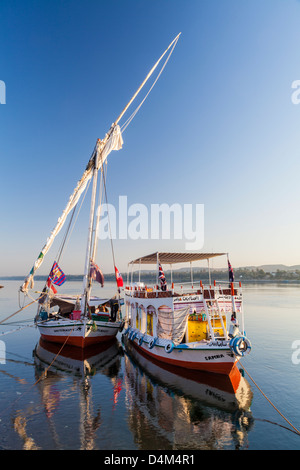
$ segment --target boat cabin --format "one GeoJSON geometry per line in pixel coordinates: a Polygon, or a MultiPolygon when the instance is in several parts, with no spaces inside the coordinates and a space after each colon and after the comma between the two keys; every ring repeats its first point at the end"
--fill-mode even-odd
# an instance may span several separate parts
{"type": "Polygon", "coordinates": [[[242,322],[242,332],[244,329],[243,324],[242,293],[240,284],[226,281],[212,281],[210,272],[209,259],[227,254],[223,253],[173,253],[157,252],[130,262],[131,274],[128,269],[127,284],[125,288],[125,324],[139,330],[141,334],[161,338],[170,339],[175,325],[181,343],[217,340],[228,340],[232,333],[232,329],[237,322],[235,314],[240,313],[242,322]],[[190,263],[191,279],[187,282],[177,283],[173,282],[173,266],[178,263],[190,263]],[[200,280],[195,280],[192,263],[205,259],[208,263],[208,283],[204,283],[200,280]],[[141,280],[141,266],[146,264],[156,265],[156,282],[151,285],[141,280]],[[170,267],[169,275],[170,281],[166,280],[163,269],[168,263],[170,267]],[[133,270],[137,265],[139,269],[138,281],[133,282],[133,270]],[[227,331],[228,326],[231,322],[231,331],[227,331]]]}

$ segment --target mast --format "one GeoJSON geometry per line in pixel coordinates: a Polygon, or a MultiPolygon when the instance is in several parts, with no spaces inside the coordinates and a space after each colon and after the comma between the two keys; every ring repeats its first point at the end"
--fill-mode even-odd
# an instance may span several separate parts
{"type": "Polygon", "coordinates": [[[90,213],[88,233],[88,238],[87,243],[85,264],[83,280],[83,293],[81,301],[81,311],[85,316],[90,293],[90,275],[89,277],[90,267],[91,251],[92,247],[93,233],[94,222],[95,206],[97,189],[98,171],[99,149],[100,145],[100,139],[98,139],[97,144],[97,148],[94,162],[92,191],[90,213]]]}

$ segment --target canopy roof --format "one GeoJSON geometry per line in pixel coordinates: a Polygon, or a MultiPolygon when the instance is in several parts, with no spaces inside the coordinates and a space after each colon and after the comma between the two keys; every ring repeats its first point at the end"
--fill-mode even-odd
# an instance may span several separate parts
{"type": "Polygon", "coordinates": [[[225,255],[227,253],[180,253],[157,252],[147,255],[130,262],[130,264],[157,264],[157,254],[160,263],[169,264],[189,262],[208,259],[213,258],[219,256],[225,255]]]}
{"type": "MultiPolygon", "coordinates": [[[[50,305],[51,308],[55,306],[59,306],[61,314],[62,313],[68,313],[73,311],[76,301],[76,300],[81,298],[81,295],[79,296],[55,295],[51,300],[50,305]]],[[[102,305],[109,302],[110,300],[111,299],[106,299],[95,297],[91,297],[88,303],[90,307],[95,306],[102,305]]]]}

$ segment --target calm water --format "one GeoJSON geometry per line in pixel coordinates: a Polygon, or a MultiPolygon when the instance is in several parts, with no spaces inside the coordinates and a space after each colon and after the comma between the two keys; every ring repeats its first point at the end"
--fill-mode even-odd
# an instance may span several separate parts
{"type": "MultiPolygon", "coordinates": [[[[57,355],[59,347],[40,342],[38,331],[26,321],[34,316],[37,307],[33,306],[7,321],[10,325],[0,325],[0,333],[18,328],[21,324],[27,328],[0,337],[6,350],[0,354],[0,449],[63,449],[152,450],[251,449],[300,449],[300,436],[286,429],[287,424],[265,399],[247,375],[241,379],[239,388],[235,394],[232,385],[228,380],[209,374],[179,375],[133,355],[122,347],[121,336],[101,349],[90,349],[83,354],[75,348],[65,348],[45,375],[45,370],[57,355]]],[[[244,287],[244,305],[246,316],[246,332],[252,343],[252,353],[241,361],[243,366],[271,401],[296,428],[300,429],[300,365],[291,359],[300,357],[292,347],[293,342],[300,339],[300,285],[251,285],[244,287]]],[[[2,281],[5,287],[0,292],[0,320],[19,309],[18,296],[19,281],[2,281]]],[[[79,292],[81,283],[72,282],[68,286],[68,293],[79,292]]],[[[109,285],[98,294],[109,295],[112,291],[109,285]]],[[[37,290],[42,286],[37,282],[37,290]]]]}

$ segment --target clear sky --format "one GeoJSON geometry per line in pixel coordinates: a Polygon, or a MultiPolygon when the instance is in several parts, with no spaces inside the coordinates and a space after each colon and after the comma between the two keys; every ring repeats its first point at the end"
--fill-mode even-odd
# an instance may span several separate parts
{"type": "MultiPolygon", "coordinates": [[[[204,204],[204,251],[230,252],[232,266],[282,263],[288,265],[300,264],[299,176],[300,172],[300,105],[292,103],[292,83],[300,78],[300,2],[295,0],[45,0],[0,0],[0,79],[6,84],[6,104],[0,104],[1,209],[0,275],[27,275],[67,202],[88,161],[97,138],[102,138],[157,59],[174,37],[181,31],[181,37],[161,77],[143,106],[123,135],[124,148],[109,156],[107,185],[109,202],[118,207],[119,195],[127,196],[128,206],[138,202],[150,209],[151,204],[204,204]]],[[[114,241],[116,263],[122,272],[130,259],[156,251],[185,251],[185,240],[118,240],[114,241]]],[[[61,264],[65,273],[82,273],[87,231],[87,207],[81,215],[61,264]]],[[[101,241],[97,261],[105,273],[112,271],[109,243],[101,241]]],[[[54,244],[40,273],[47,272],[58,250],[54,244]]]]}

